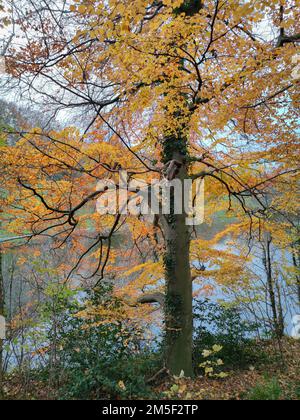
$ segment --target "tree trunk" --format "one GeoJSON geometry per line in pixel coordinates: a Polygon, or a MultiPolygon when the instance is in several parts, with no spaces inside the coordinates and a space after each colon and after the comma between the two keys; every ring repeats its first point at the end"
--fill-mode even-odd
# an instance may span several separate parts
{"type": "MultiPolygon", "coordinates": [[[[166,366],[171,374],[176,375],[183,373],[187,377],[193,376],[193,365],[192,361],[193,343],[193,296],[190,263],[190,251],[191,233],[189,228],[186,223],[186,217],[185,210],[180,215],[172,214],[167,218],[163,218],[163,226],[166,243],[165,260],[166,297],[165,302],[166,342],[166,366]]],[[[171,135],[165,137],[163,145],[163,163],[167,164],[171,162],[175,162],[181,165],[176,172],[167,177],[170,180],[176,178],[182,181],[183,202],[185,196],[183,190],[184,179],[188,179],[188,160],[187,139],[184,134],[185,128],[183,123],[182,130],[179,130],[179,136],[171,135]]],[[[173,10],[176,15],[182,13],[192,16],[198,13],[203,7],[203,2],[200,0],[183,0],[181,6],[173,10]]],[[[180,108],[175,114],[180,119],[182,117],[180,108]]]]}
{"type": "Polygon", "coordinates": [[[268,232],[266,235],[266,240],[264,248],[264,261],[267,277],[267,284],[268,290],[272,311],[273,323],[274,327],[274,331],[278,339],[282,338],[284,334],[284,318],[281,305],[277,306],[276,298],[275,287],[273,276],[272,262],[271,257],[271,249],[272,237],[268,232]]]}
{"type": "Polygon", "coordinates": [[[161,216],[165,219],[163,224],[166,243],[165,260],[166,297],[165,308],[166,338],[166,366],[170,373],[178,376],[183,373],[187,377],[193,376],[192,354],[193,346],[192,336],[193,332],[193,308],[192,285],[190,265],[190,230],[186,223],[186,215],[184,209],[184,180],[188,178],[186,144],[184,139],[178,139],[171,137],[165,140],[164,162],[168,162],[173,161],[181,164],[178,169],[178,173],[175,174],[175,178],[182,180],[182,199],[183,211],[181,215],[174,214],[174,190],[171,195],[171,214],[168,216],[161,216]]]}
{"type": "Polygon", "coordinates": [[[298,240],[296,244],[292,247],[292,254],[294,267],[295,267],[297,271],[296,276],[296,283],[298,298],[298,302],[300,306],[300,276],[298,273],[298,272],[300,268],[300,241],[298,240]]]}
{"type": "MultiPolygon", "coordinates": [[[[4,300],[5,296],[4,295],[4,284],[2,271],[3,267],[2,265],[3,257],[1,247],[0,248],[0,316],[4,317],[4,307],[5,309],[4,300]]],[[[0,399],[3,395],[3,374],[4,376],[3,367],[3,341],[4,340],[0,339],[0,399]]]]}

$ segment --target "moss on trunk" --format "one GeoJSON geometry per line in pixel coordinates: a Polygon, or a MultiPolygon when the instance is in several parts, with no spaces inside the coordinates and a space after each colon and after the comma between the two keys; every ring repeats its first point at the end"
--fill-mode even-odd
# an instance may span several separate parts
{"type": "MultiPolygon", "coordinates": [[[[180,375],[183,371],[186,377],[193,377],[192,354],[193,345],[192,338],[193,333],[192,286],[190,264],[190,230],[186,223],[186,216],[185,211],[178,215],[174,213],[174,208],[175,192],[173,191],[171,195],[171,214],[165,218],[164,229],[166,241],[166,246],[164,262],[165,268],[166,290],[166,307],[165,312],[166,334],[166,365],[172,375],[180,375]]],[[[172,137],[167,137],[164,143],[164,161],[171,159],[182,164],[176,176],[176,178],[181,180],[182,188],[182,206],[184,210],[184,181],[188,177],[186,140],[172,137]]]]}

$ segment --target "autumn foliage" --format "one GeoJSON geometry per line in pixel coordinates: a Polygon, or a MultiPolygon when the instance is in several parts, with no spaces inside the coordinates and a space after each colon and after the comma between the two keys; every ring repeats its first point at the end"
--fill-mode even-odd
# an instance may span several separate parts
{"type": "MultiPolygon", "coordinates": [[[[79,279],[85,287],[95,291],[104,280],[113,283],[114,294],[126,305],[126,317],[136,322],[160,325],[164,317],[166,336],[166,368],[178,376],[183,371],[188,376],[192,376],[192,300],[199,295],[209,296],[216,287],[232,291],[239,303],[249,302],[256,293],[256,279],[248,264],[255,259],[256,245],[264,252],[275,334],[282,335],[282,322],[273,288],[277,271],[271,271],[270,245],[295,257],[285,263],[285,274],[300,297],[299,274],[299,84],[299,0],[271,1],[210,0],[196,1],[168,0],[159,1],[87,0],[61,6],[62,10],[52,12],[52,1],[42,11],[30,1],[22,11],[16,6],[18,17],[14,22],[15,32],[6,54],[7,79],[5,84],[35,101],[44,113],[45,121],[39,128],[26,122],[21,130],[3,126],[4,141],[0,149],[0,169],[3,193],[1,198],[2,228],[11,236],[28,235],[29,243],[38,248],[46,242],[50,248],[65,252],[68,257],[60,266],[61,282],[72,285],[79,279]],[[98,181],[111,180],[118,186],[120,170],[127,171],[128,181],[138,180],[147,183],[166,178],[166,168],[175,163],[179,167],[173,178],[205,181],[205,225],[190,229],[184,226],[181,216],[165,217],[159,214],[148,217],[121,214],[120,206],[116,214],[99,215],[95,205],[104,192],[97,190],[98,181]],[[19,136],[15,145],[8,142],[12,134],[19,136]]],[[[119,316],[108,308],[102,316],[112,319],[119,316]]]]}

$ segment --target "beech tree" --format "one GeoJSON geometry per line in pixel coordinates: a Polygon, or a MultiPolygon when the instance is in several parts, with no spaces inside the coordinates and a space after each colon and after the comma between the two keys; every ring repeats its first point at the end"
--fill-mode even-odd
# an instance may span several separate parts
{"type": "Polygon", "coordinates": [[[71,4],[48,1],[24,1],[13,4],[17,37],[6,53],[7,70],[12,79],[5,87],[17,87],[45,110],[45,114],[67,116],[80,119],[80,128],[68,127],[63,130],[50,130],[48,126],[24,129],[16,146],[1,148],[1,175],[9,192],[4,204],[10,208],[10,218],[5,228],[19,234],[26,228],[29,235],[51,237],[56,246],[70,246],[70,262],[77,256],[70,273],[78,272],[82,264],[89,264],[94,288],[118,265],[118,272],[130,278],[123,288],[123,296],[130,296],[132,309],[138,312],[141,305],[158,303],[164,310],[166,341],[166,367],[172,374],[192,376],[193,282],[200,278],[203,267],[194,264],[194,256],[201,245],[197,234],[200,228],[187,226],[188,213],[164,215],[159,212],[150,220],[141,216],[123,215],[119,207],[115,215],[100,215],[95,210],[95,203],[104,193],[95,187],[98,182],[107,178],[117,183],[120,169],[127,171],[128,181],[139,180],[149,183],[152,179],[181,180],[206,179],[207,218],[226,208],[230,217],[244,213],[250,236],[254,220],[275,217],[279,210],[266,202],[264,192],[273,188],[279,180],[297,176],[299,172],[299,157],[297,127],[298,120],[299,80],[297,46],[299,39],[299,0],[272,1],[166,0],[159,1],[95,0],[77,1],[71,4]],[[114,247],[114,237],[122,232],[130,237],[131,251],[114,247]],[[132,273],[138,274],[132,282],[132,273]]]}

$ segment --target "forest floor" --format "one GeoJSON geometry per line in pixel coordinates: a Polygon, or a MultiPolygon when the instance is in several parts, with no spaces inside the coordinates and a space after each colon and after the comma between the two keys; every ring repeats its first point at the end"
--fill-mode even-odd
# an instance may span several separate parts
{"type": "MultiPolygon", "coordinates": [[[[276,343],[269,342],[262,344],[265,354],[269,355],[264,362],[257,366],[251,366],[247,369],[229,371],[227,379],[215,379],[200,377],[193,379],[168,378],[153,386],[153,390],[157,395],[157,399],[192,400],[300,400],[300,342],[286,338],[282,344],[281,350],[275,349],[276,343]]],[[[55,400],[57,393],[51,386],[43,381],[29,379],[25,381],[16,375],[11,375],[6,380],[4,385],[5,399],[12,400],[55,400]]]]}
{"type": "Polygon", "coordinates": [[[215,379],[199,377],[194,380],[179,379],[176,384],[180,387],[177,394],[171,391],[174,386],[174,381],[169,381],[163,385],[162,391],[169,397],[182,399],[205,400],[245,400],[249,399],[266,400],[300,400],[300,342],[291,339],[287,339],[282,342],[280,350],[277,343],[271,342],[261,344],[262,349],[267,357],[265,361],[258,366],[249,366],[248,369],[231,371],[226,379],[215,379]]]}

